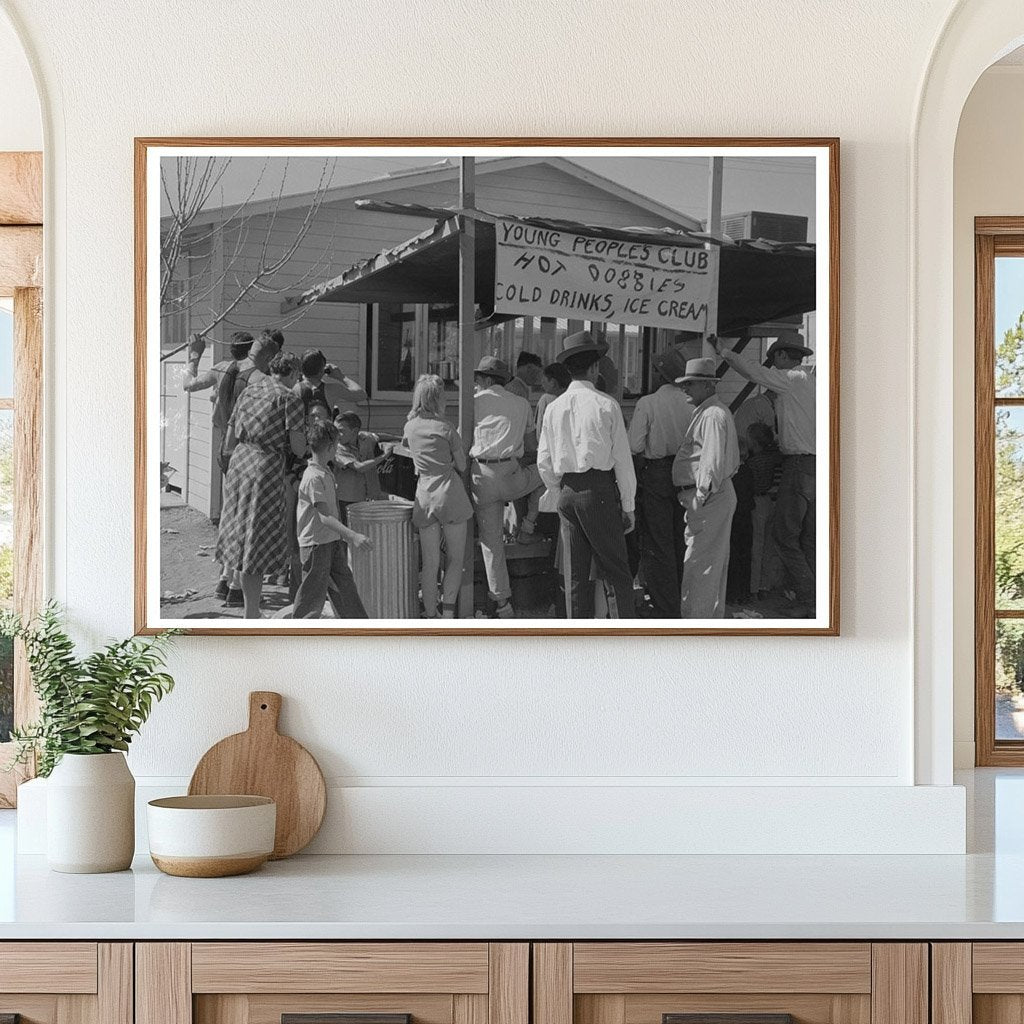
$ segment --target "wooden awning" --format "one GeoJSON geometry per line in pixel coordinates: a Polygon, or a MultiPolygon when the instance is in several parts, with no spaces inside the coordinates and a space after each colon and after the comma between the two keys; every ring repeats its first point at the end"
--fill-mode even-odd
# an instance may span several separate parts
{"type": "MultiPolygon", "coordinates": [[[[470,216],[476,224],[476,290],[482,316],[490,318],[489,301],[493,293],[495,274],[495,215],[479,211],[458,211],[401,204],[359,202],[363,208],[436,218],[434,226],[405,242],[364,261],[286,301],[281,308],[285,312],[316,302],[373,303],[456,303],[458,299],[458,240],[462,226],[470,216]]],[[[812,243],[777,243],[765,240],[734,241],[701,233],[675,229],[615,228],[536,218],[501,218],[520,220],[527,224],[585,234],[693,248],[709,243],[721,246],[719,289],[719,334],[735,334],[747,327],[813,311],[816,304],[816,252],[812,243]]]]}

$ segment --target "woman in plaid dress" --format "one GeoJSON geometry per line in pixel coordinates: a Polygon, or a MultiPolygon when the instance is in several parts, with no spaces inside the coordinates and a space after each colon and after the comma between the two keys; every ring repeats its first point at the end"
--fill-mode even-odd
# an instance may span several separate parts
{"type": "Polygon", "coordinates": [[[245,618],[261,618],[260,605],[263,576],[284,571],[289,559],[283,527],[285,512],[285,461],[289,452],[300,457],[306,450],[302,401],[291,389],[297,379],[299,364],[296,355],[283,353],[270,362],[270,375],[251,382],[237,400],[228,428],[226,446],[231,458],[224,483],[223,502],[216,553],[217,561],[240,572],[245,618]]]}

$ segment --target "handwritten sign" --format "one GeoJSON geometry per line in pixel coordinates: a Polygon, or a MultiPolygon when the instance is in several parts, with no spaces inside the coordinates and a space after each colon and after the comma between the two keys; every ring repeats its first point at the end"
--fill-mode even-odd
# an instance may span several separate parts
{"type": "Polygon", "coordinates": [[[504,220],[496,222],[495,312],[509,314],[614,322],[701,332],[706,329],[710,295],[718,280],[715,265],[718,250],[589,236],[504,220]]]}

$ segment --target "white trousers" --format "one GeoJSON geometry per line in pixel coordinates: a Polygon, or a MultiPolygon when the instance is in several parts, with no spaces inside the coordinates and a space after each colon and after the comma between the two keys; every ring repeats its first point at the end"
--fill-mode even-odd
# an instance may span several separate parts
{"type": "Polygon", "coordinates": [[[472,494],[475,508],[478,533],[490,595],[496,603],[500,604],[512,597],[504,547],[504,503],[528,495],[540,486],[539,472],[535,465],[524,467],[516,459],[497,463],[480,463],[473,459],[471,466],[472,494]]]}
{"type": "Polygon", "coordinates": [[[702,505],[698,505],[694,491],[683,492],[691,496],[687,505],[685,534],[686,544],[681,593],[681,617],[692,619],[724,618],[726,609],[726,592],[731,526],[736,504],[736,495],[730,479],[702,505]]]}

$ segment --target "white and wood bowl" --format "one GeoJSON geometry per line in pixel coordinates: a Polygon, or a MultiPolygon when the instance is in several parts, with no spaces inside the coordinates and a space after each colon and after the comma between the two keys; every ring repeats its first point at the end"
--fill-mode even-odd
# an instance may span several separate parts
{"type": "Polygon", "coordinates": [[[223,877],[247,873],[261,866],[272,855],[275,839],[276,803],[268,797],[245,795],[197,795],[156,799],[148,803],[147,816],[151,857],[157,867],[167,874],[188,877],[223,877]]]}

